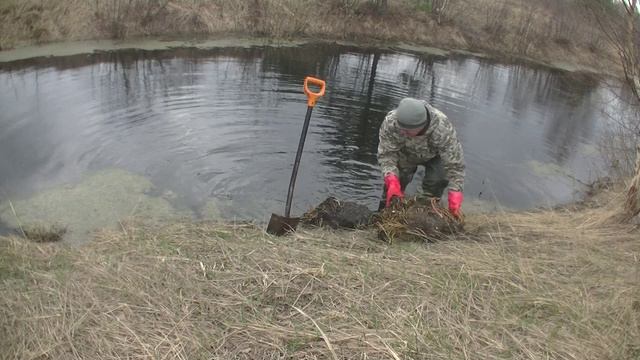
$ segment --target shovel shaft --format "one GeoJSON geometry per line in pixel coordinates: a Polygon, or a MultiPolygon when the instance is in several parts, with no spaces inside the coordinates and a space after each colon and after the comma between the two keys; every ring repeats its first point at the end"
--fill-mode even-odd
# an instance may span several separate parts
{"type": "Polygon", "coordinates": [[[295,187],[296,180],[299,166],[307,134],[311,116],[313,108],[313,106],[308,106],[306,115],[297,151],[289,186],[286,203],[285,212],[285,217],[289,219],[291,209],[292,199],[295,187]]]}

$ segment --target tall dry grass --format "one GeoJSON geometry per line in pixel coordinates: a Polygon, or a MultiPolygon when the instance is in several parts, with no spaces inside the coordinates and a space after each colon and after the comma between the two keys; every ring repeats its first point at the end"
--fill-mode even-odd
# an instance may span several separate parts
{"type": "Polygon", "coordinates": [[[627,189],[627,198],[625,204],[625,216],[627,220],[631,220],[635,219],[640,222],[640,143],[636,145],[636,160],[634,174],[632,177],[627,189]]]}
{"type": "Polygon", "coordinates": [[[78,0],[52,1],[20,0],[2,0],[0,4],[0,50],[12,47],[21,43],[39,43],[67,39],[72,40],[91,36],[95,34],[92,15],[86,1],[78,0]]]}
{"type": "Polygon", "coordinates": [[[399,243],[389,246],[376,240],[373,232],[302,231],[291,237],[274,238],[251,226],[204,223],[169,225],[160,229],[127,225],[121,231],[100,233],[94,242],[80,248],[30,243],[18,238],[0,239],[0,359],[50,358],[265,359],[505,359],[631,359],[640,357],[640,246],[636,229],[608,221],[617,207],[593,208],[469,217],[468,234],[436,244],[399,243]]]}

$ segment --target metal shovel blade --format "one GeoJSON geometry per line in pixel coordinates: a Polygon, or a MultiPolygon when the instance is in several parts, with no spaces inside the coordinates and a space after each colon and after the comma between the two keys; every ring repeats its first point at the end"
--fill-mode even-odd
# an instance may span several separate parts
{"type": "Polygon", "coordinates": [[[290,232],[294,232],[301,218],[290,218],[282,216],[272,213],[267,229],[267,233],[278,236],[282,236],[290,232]]]}

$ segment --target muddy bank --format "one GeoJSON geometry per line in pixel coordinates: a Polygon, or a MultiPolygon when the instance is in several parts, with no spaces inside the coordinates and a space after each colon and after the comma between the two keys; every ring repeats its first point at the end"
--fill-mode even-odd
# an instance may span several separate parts
{"type": "Polygon", "coordinates": [[[176,38],[189,40],[236,37],[279,39],[309,39],[331,41],[353,41],[371,46],[402,43],[417,47],[429,47],[473,53],[489,54],[493,57],[508,59],[526,59],[569,70],[594,70],[615,73],[619,71],[616,54],[611,48],[588,12],[578,5],[551,4],[541,1],[514,1],[504,4],[489,0],[452,2],[441,8],[431,2],[397,0],[383,1],[341,1],[301,3],[293,0],[227,1],[196,3],[186,0],[150,2],[117,0],[105,2],[91,2],[72,0],[45,3],[31,0],[23,2],[8,1],[0,5],[0,51],[32,44],[45,44],[56,41],[99,39],[176,38]]]}
{"type": "Polygon", "coordinates": [[[231,37],[226,39],[194,40],[163,40],[159,38],[151,39],[109,40],[56,42],[47,44],[26,46],[0,52],[0,62],[11,62],[28,59],[55,56],[70,56],[120,50],[131,49],[152,51],[157,50],[169,50],[179,48],[211,49],[228,47],[245,48],[256,46],[264,46],[285,47],[303,45],[304,41],[277,41],[265,39],[231,37]]]}
{"type": "Polygon", "coordinates": [[[165,51],[174,51],[182,49],[191,49],[208,50],[224,48],[280,47],[294,47],[315,44],[335,45],[366,49],[373,47],[379,50],[407,52],[416,54],[443,57],[452,57],[456,56],[495,60],[499,62],[508,64],[515,63],[526,64],[533,67],[541,67],[560,70],[575,74],[581,78],[591,78],[595,75],[618,76],[617,69],[610,67],[594,67],[588,64],[569,63],[564,61],[551,61],[521,56],[513,56],[497,53],[474,52],[461,49],[449,49],[415,45],[405,43],[325,40],[319,39],[282,39],[239,37],[231,35],[229,37],[197,40],[187,38],[170,40],[159,38],[143,38],[123,40],[99,40],[54,42],[45,44],[33,45],[25,45],[12,49],[0,51],[0,63],[11,63],[15,64],[22,62],[46,63],[48,57],[57,56],[76,56],[124,50],[165,51]]]}

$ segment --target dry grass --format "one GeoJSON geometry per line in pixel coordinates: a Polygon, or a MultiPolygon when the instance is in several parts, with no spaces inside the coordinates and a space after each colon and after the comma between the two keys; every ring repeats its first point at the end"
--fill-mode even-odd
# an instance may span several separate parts
{"type": "Polygon", "coordinates": [[[636,161],[634,175],[629,184],[627,190],[627,198],[625,204],[625,215],[628,220],[634,219],[640,215],[640,143],[636,145],[636,161]]]}
{"type": "Polygon", "coordinates": [[[637,231],[610,221],[619,208],[606,207],[467,217],[467,234],[435,244],[399,243],[390,246],[376,240],[375,231],[342,232],[302,231],[291,237],[275,238],[250,225],[200,224],[175,224],[157,229],[129,225],[119,232],[102,232],[93,243],[80,248],[67,248],[59,244],[36,244],[16,238],[0,238],[0,359],[86,358],[91,359],[139,358],[178,359],[458,359],[631,359],[640,357],[640,244],[637,231]]]}
{"type": "Polygon", "coordinates": [[[238,1],[222,0],[209,1],[189,0],[74,0],[52,1],[30,0],[6,0],[0,3],[0,49],[27,43],[63,40],[106,38],[127,38],[145,36],[212,36],[234,34],[286,38],[346,39],[367,42],[384,41],[401,41],[435,46],[488,52],[511,56],[524,56],[547,61],[567,61],[594,66],[614,66],[615,54],[606,42],[597,25],[579,2],[567,0],[393,0],[384,1],[374,0],[242,0],[238,1]]]}
{"type": "Polygon", "coordinates": [[[566,0],[479,0],[475,1],[451,0],[444,17],[464,34],[467,41],[483,51],[496,52],[506,55],[526,56],[538,59],[558,61],[566,61],[597,66],[620,67],[615,62],[615,52],[593,16],[582,2],[566,0]],[[598,56],[608,58],[597,61],[598,56]]]}
{"type": "Polygon", "coordinates": [[[444,239],[451,235],[460,233],[463,229],[464,219],[463,215],[460,220],[453,216],[447,208],[443,208],[439,203],[438,199],[422,200],[414,198],[407,198],[400,204],[396,204],[384,210],[376,219],[375,225],[378,229],[378,238],[393,244],[396,241],[421,241],[432,242],[444,239]]]}
{"type": "Polygon", "coordinates": [[[61,40],[75,40],[97,35],[94,29],[95,24],[90,9],[87,5],[87,1],[81,0],[49,1],[27,0],[1,0],[0,5],[0,50],[24,43],[38,43],[61,40]]]}

